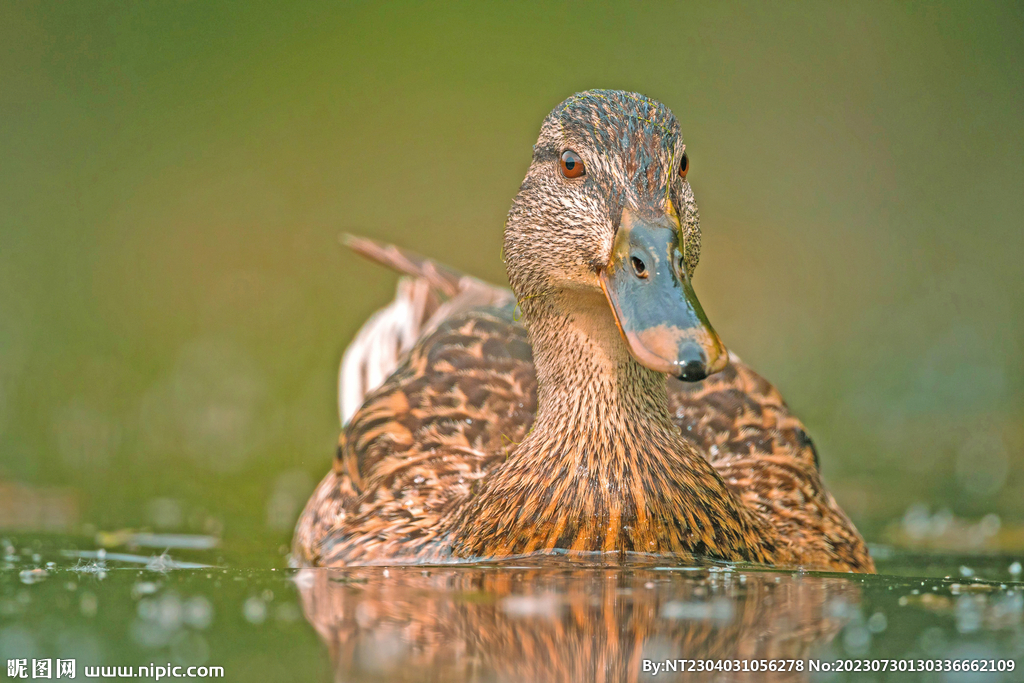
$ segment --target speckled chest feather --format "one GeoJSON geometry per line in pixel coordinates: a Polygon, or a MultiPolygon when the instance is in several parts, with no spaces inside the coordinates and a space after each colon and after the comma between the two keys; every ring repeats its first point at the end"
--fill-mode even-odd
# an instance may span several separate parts
{"type": "Polygon", "coordinates": [[[630,552],[670,554],[681,559],[703,557],[839,570],[872,570],[872,565],[862,540],[820,482],[813,444],[773,387],[740,362],[698,384],[668,379],[666,398],[673,431],[654,433],[635,430],[607,410],[573,416],[577,426],[532,442],[530,452],[520,450],[537,412],[537,382],[528,335],[510,308],[477,309],[447,321],[419,343],[384,385],[371,395],[342,435],[335,466],[312,497],[297,529],[295,554],[306,564],[342,565],[444,562],[542,552],[609,553],[609,559],[622,559],[630,552]],[[680,451],[705,460],[710,467],[695,472],[680,451]]]}

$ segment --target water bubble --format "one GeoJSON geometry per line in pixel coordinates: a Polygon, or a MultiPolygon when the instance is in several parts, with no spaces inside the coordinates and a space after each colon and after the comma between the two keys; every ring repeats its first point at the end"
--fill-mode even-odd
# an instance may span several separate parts
{"type": "Polygon", "coordinates": [[[259,597],[250,597],[243,603],[243,616],[248,622],[257,625],[261,624],[266,620],[267,614],[267,609],[266,604],[259,597]]]}
{"type": "Polygon", "coordinates": [[[825,608],[825,612],[829,617],[839,619],[847,619],[857,614],[857,610],[856,606],[849,604],[846,600],[841,597],[830,599],[825,608]]]}
{"type": "Polygon", "coordinates": [[[214,613],[212,604],[204,596],[194,596],[185,602],[183,608],[183,618],[185,623],[194,628],[201,630],[208,628],[212,622],[214,613]]]}
{"type": "Polygon", "coordinates": [[[1022,571],[1022,565],[1020,561],[1014,561],[1008,568],[1009,572],[1015,579],[1021,575],[1022,571]]]}
{"type": "Polygon", "coordinates": [[[19,579],[24,584],[29,585],[38,583],[42,581],[48,576],[48,572],[43,569],[38,568],[22,570],[19,574],[19,579]]]}
{"type": "Polygon", "coordinates": [[[880,612],[876,612],[867,620],[867,627],[870,632],[874,634],[877,634],[885,631],[887,627],[887,619],[884,613],[880,612]]]}
{"type": "Polygon", "coordinates": [[[159,585],[153,582],[138,582],[132,586],[132,596],[134,599],[138,599],[143,596],[150,595],[157,592],[159,585]]]}

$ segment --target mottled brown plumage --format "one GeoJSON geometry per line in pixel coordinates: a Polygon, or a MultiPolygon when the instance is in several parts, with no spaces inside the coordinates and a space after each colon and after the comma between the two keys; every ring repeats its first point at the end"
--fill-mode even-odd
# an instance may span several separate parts
{"type": "Polygon", "coordinates": [[[675,118],[663,105],[630,93],[593,91],[569,98],[545,120],[530,171],[510,212],[505,234],[506,263],[517,307],[508,293],[390,247],[355,239],[351,246],[414,277],[400,292],[429,291],[411,323],[422,335],[383,384],[369,392],[342,434],[335,465],[309,501],[296,530],[294,549],[298,562],[331,566],[451,561],[548,553],[621,559],[631,553],[669,555],[684,561],[708,558],[833,570],[873,571],[863,540],[821,483],[813,444],[775,389],[734,357],[728,369],[698,382],[681,382],[649,367],[680,367],[680,376],[703,376],[720,346],[688,285],[699,254],[699,224],[690,184],[673,173],[683,149],[675,118]],[[559,154],[570,147],[587,163],[587,175],[571,180],[557,172],[559,154]],[[624,270],[618,254],[639,254],[653,264],[648,274],[624,270]],[[671,234],[667,262],[656,269],[660,245],[644,251],[648,242],[671,234]],[[695,313],[680,319],[663,307],[678,304],[695,313]]]}

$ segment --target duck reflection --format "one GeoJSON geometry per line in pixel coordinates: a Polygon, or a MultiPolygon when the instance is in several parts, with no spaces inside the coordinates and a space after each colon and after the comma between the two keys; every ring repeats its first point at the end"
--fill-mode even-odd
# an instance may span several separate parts
{"type": "Polygon", "coordinates": [[[519,567],[504,566],[477,567],[304,569],[296,576],[306,617],[331,651],[336,681],[678,681],[806,681],[806,659],[841,630],[859,599],[859,586],[845,578],[710,568],[703,569],[519,567]],[[769,672],[653,673],[642,662],[676,660],[735,660],[780,660],[803,660],[804,671],[769,672]]]}

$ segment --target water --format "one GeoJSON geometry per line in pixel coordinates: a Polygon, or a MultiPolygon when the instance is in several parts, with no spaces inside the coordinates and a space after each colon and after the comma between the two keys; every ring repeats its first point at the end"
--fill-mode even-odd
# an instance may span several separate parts
{"type": "Polygon", "coordinates": [[[822,668],[839,660],[975,659],[1024,666],[1024,585],[1014,558],[998,556],[916,555],[877,547],[880,575],[785,572],[724,565],[685,567],[656,565],[583,566],[553,559],[470,566],[327,569],[242,569],[215,565],[219,552],[192,538],[173,551],[105,551],[89,539],[38,535],[0,538],[0,659],[75,659],[79,679],[87,666],[221,666],[228,681],[553,681],[698,680],[721,681],[1021,681],[1024,671],[987,673],[931,672],[901,674],[809,671],[813,660],[822,668]],[[782,666],[783,672],[652,673],[653,663],[681,659],[688,668],[730,659],[724,666],[782,666]]]}
{"type": "MultiPolygon", "coordinates": [[[[267,681],[432,680],[549,680],[561,670],[585,680],[618,681],[649,652],[661,657],[750,656],[779,647],[796,657],[1012,656],[1022,663],[1019,583],[1024,555],[1024,276],[1024,192],[1024,43],[1019,3],[820,3],[814,4],[684,3],[408,4],[250,3],[242,13],[230,3],[0,3],[0,437],[0,546],[0,659],[77,657],[80,666],[180,662],[225,666],[226,680],[267,681]],[[296,516],[330,463],[338,433],[335,380],[341,351],[361,324],[393,295],[394,277],[344,251],[336,242],[343,230],[398,243],[500,284],[502,227],[544,115],[567,95],[589,87],[629,87],[662,100],[681,118],[705,234],[695,285],[709,317],[726,344],[776,385],[815,438],[830,491],[874,547],[881,575],[867,578],[748,571],[475,567],[314,574],[298,583],[285,557],[296,516]]],[[[814,680],[886,681],[884,674],[818,674],[814,680]]],[[[895,680],[958,680],[951,671],[895,680]]],[[[1024,680],[1020,672],[978,680],[1024,680]]]]}

